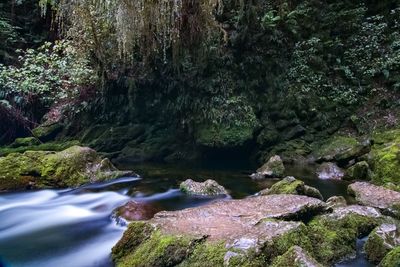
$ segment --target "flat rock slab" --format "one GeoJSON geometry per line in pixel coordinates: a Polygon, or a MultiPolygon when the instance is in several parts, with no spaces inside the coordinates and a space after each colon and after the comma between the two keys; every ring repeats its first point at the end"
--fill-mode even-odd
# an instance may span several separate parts
{"type": "Polygon", "coordinates": [[[372,207],[357,205],[349,205],[351,206],[338,207],[334,208],[333,212],[329,214],[323,215],[326,217],[331,219],[338,220],[345,218],[347,215],[351,214],[355,214],[366,217],[373,218],[378,218],[382,217],[382,216],[381,212],[377,209],[372,207]]]}
{"type": "Polygon", "coordinates": [[[205,236],[210,240],[218,240],[231,241],[233,247],[241,247],[252,246],[251,242],[258,242],[254,240],[266,240],[280,234],[296,228],[302,224],[298,222],[275,221],[267,219],[299,219],[305,216],[310,216],[318,214],[325,211],[327,207],[325,203],[317,199],[304,196],[294,195],[269,195],[237,200],[220,200],[205,206],[170,212],[164,211],[156,214],[150,222],[166,234],[178,235],[205,236]]]}
{"type": "Polygon", "coordinates": [[[353,195],[358,203],[363,205],[378,208],[383,210],[390,209],[395,205],[400,205],[400,193],[392,190],[387,189],[383,187],[374,185],[366,182],[357,182],[349,185],[348,190],[351,195],[353,195]]]}

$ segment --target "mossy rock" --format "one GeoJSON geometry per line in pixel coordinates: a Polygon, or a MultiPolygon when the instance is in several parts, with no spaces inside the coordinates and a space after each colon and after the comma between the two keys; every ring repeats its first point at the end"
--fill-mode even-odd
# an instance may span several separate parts
{"type": "Polygon", "coordinates": [[[26,137],[24,138],[18,138],[8,147],[12,148],[27,147],[39,145],[41,142],[37,138],[33,137],[26,137]]]}
{"type": "Polygon", "coordinates": [[[101,159],[95,151],[89,148],[73,146],[60,152],[42,151],[27,151],[23,153],[12,153],[5,157],[0,157],[0,191],[33,188],[66,187],[75,187],[87,183],[115,178],[130,174],[132,172],[123,172],[119,171],[106,159],[101,159]]]}
{"type": "Polygon", "coordinates": [[[360,161],[362,162],[358,162],[346,170],[343,179],[348,180],[370,180],[371,176],[372,176],[371,172],[369,168],[369,164],[365,161],[360,161]]]}
{"type": "Polygon", "coordinates": [[[328,265],[343,259],[355,253],[356,249],[356,242],[357,238],[367,235],[370,232],[380,223],[380,218],[365,216],[351,212],[342,215],[338,214],[317,216],[307,225],[308,229],[308,235],[314,247],[315,255],[315,259],[320,263],[328,265]]]}
{"type": "Polygon", "coordinates": [[[322,200],[323,198],[320,192],[315,188],[305,185],[303,181],[295,179],[294,177],[287,177],[274,184],[271,188],[260,191],[260,195],[284,194],[288,194],[305,195],[311,197],[317,198],[322,200]]]}
{"type": "Polygon", "coordinates": [[[384,258],[379,265],[379,267],[399,267],[400,265],[400,245],[389,252],[384,258]]]}
{"type": "Polygon", "coordinates": [[[76,140],[70,140],[68,141],[55,141],[51,142],[41,143],[37,145],[22,146],[14,147],[4,147],[0,148],[0,156],[6,156],[12,153],[23,153],[27,151],[54,151],[56,152],[61,151],[73,146],[80,145],[80,142],[76,140]]]}
{"type": "Polygon", "coordinates": [[[374,170],[373,181],[378,184],[391,183],[398,185],[400,184],[400,143],[395,143],[380,149],[375,149],[373,153],[374,153],[374,170]]]}
{"type": "Polygon", "coordinates": [[[37,138],[43,142],[54,140],[59,133],[64,129],[64,125],[60,123],[54,123],[52,124],[48,124],[50,125],[44,124],[40,125],[36,128],[32,130],[33,135],[37,138]]]}
{"type": "MultiPolygon", "coordinates": [[[[356,138],[345,136],[333,136],[327,140],[321,143],[322,142],[315,143],[312,145],[313,149],[313,153],[315,157],[318,162],[331,161],[335,161],[338,157],[341,158],[343,154],[353,150],[360,144],[356,138]]],[[[362,155],[357,155],[360,156],[362,155]]]]}
{"type": "Polygon", "coordinates": [[[292,246],[287,252],[282,255],[277,257],[273,262],[270,267],[289,267],[287,266],[294,267],[322,267],[322,265],[320,264],[314,259],[312,257],[309,253],[298,246],[292,246]]]}
{"type": "Polygon", "coordinates": [[[366,243],[365,244],[364,249],[370,262],[377,264],[384,258],[387,253],[395,247],[400,245],[400,231],[397,225],[393,224],[383,224],[378,227],[370,234],[366,243]]]}

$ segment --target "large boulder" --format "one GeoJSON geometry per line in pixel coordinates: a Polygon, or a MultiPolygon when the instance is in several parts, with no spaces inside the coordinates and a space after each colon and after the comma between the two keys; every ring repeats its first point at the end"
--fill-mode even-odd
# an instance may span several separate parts
{"type": "Polygon", "coordinates": [[[357,182],[349,185],[348,190],[349,194],[355,197],[356,201],[361,204],[364,205],[378,208],[387,214],[395,217],[400,218],[400,193],[392,190],[387,189],[383,187],[374,185],[366,182],[357,182]]]}
{"type": "Polygon", "coordinates": [[[270,158],[265,164],[258,169],[256,173],[255,173],[250,176],[254,179],[262,179],[268,177],[275,177],[280,178],[278,177],[283,177],[285,170],[285,168],[282,160],[279,156],[275,155],[270,158]]]}
{"type": "Polygon", "coordinates": [[[366,154],[371,150],[371,143],[369,140],[361,142],[354,138],[346,136],[334,136],[320,144],[315,144],[314,156],[317,162],[328,162],[333,161],[338,162],[341,166],[346,164],[350,161],[366,154]]]}
{"type": "Polygon", "coordinates": [[[214,180],[209,179],[204,182],[196,182],[190,179],[188,179],[180,184],[180,190],[186,194],[190,195],[205,196],[210,196],[229,195],[224,187],[220,185],[214,180]]]}
{"type": "Polygon", "coordinates": [[[340,168],[334,163],[328,162],[324,162],[326,163],[322,163],[317,169],[317,175],[319,179],[327,180],[328,179],[337,180],[341,180],[344,176],[345,175],[344,171],[340,168]]]}
{"type": "Polygon", "coordinates": [[[108,159],[103,159],[93,150],[86,147],[74,146],[60,152],[40,151],[27,151],[23,153],[12,153],[5,157],[0,157],[0,191],[33,188],[66,187],[75,187],[83,184],[110,179],[132,174],[131,172],[118,171],[111,163],[108,159]]]}
{"type": "Polygon", "coordinates": [[[319,190],[313,187],[307,186],[303,181],[295,179],[294,177],[287,177],[282,180],[274,184],[271,188],[262,190],[259,194],[261,195],[284,194],[290,194],[305,195],[311,197],[317,198],[321,200],[323,199],[323,197],[319,191],[319,190]]]}
{"type": "Polygon", "coordinates": [[[32,130],[33,135],[38,139],[43,142],[54,140],[57,136],[64,128],[63,124],[59,122],[47,122],[49,123],[44,123],[32,130]]]}
{"type": "Polygon", "coordinates": [[[269,195],[237,200],[220,200],[205,206],[176,211],[164,211],[157,214],[148,222],[131,224],[121,240],[113,249],[113,258],[117,266],[170,266],[174,265],[187,266],[224,266],[242,266],[251,263],[255,266],[263,266],[274,258],[284,253],[294,245],[299,245],[308,251],[312,251],[312,245],[307,236],[306,226],[301,222],[289,221],[280,221],[276,219],[298,219],[324,212],[326,207],[324,203],[317,199],[294,195],[269,195]]]}
{"type": "Polygon", "coordinates": [[[393,224],[389,224],[385,223],[376,228],[369,236],[364,248],[368,258],[368,260],[376,264],[378,264],[385,256],[388,252],[397,246],[400,246],[400,230],[397,225],[393,224]]]}

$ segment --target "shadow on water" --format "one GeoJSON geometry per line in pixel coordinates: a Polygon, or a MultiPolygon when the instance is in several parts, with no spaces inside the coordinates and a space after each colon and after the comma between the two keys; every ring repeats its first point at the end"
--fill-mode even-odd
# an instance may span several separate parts
{"type": "MultiPolygon", "coordinates": [[[[268,179],[261,181],[254,181],[249,177],[254,167],[238,162],[214,162],[205,166],[184,166],[152,164],[146,164],[122,167],[132,169],[141,175],[141,177],[127,177],[104,183],[85,185],[77,189],[33,191],[7,194],[0,194],[0,260],[6,260],[10,266],[72,266],[76,267],[85,266],[112,266],[110,255],[111,248],[121,237],[125,227],[116,223],[112,215],[115,208],[131,200],[153,204],[163,210],[176,210],[203,205],[217,198],[211,198],[187,196],[179,191],[179,183],[189,178],[198,181],[213,179],[228,189],[232,198],[243,198],[254,194],[278,181],[274,179],[268,179]]],[[[346,195],[347,182],[323,181],[316,179],[313,168],[301,166],[293,166],[288,168],[288,174],[292,175],[303,180],[309,185],[317,187],[326,198],[335,195],[346,195]]],[[[364,255],[358,254],[355,260],[336,266],[367,266],[364,255]]],[[[1,261],[0,266],[6,266],[1,261]]]]}

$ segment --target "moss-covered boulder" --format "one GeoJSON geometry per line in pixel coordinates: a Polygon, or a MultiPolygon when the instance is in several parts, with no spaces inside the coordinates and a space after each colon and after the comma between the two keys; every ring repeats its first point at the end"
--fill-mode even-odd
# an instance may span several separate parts
{"type": "Polygon", "coordinates": [[[224,187],[220,185],[214,180],[209,179],[204,182],[196,182],[190,179],[188,179],[180,184],[180,190],[186,194],[190,195],[201,196],[213,196],[228,195],[228,193],[224,187]]]}
{"type": "Polygon", "coordinates": [[[389,251],[398,246],[400,246],[400,230],[397,225],[393,224],[389,224],[385,223],[376,228],[369,236],[364,248],[368,258],[368,260],[376,264],[378,264],[385,256],[389,251]]]}
{"type": "Polygon", "coordinates": [[[318,216],[311,220],[307,226],[307,230],[309,233],[309,237],[314,247],[315,255],[315,259],[322,264],[332,265],[333,263],[348,257],[354,254],[356,250],[356,242],[357,238],[368,235],[376,226],[380,224],[382,217],[379,211],[371,207],[357,206],[348,206],[334,209],[333,213],[318,216]]]}
{"type": "Polygon", "coordinates": [[[360,161],[362,162],[358,162],[352,166],[348,168],[345,172],[343,179],[346,180],[370,180],[372,175],[370,170],[369,165],[366,161],[360,161]]]}
{"type": "Polygon", "coordinates": [[[293,247],[289,249],[286,253],[276,258],[273,262],[271,266],[272,267],[289,267],[287,266],[296,267],[322,267],[322,265],[318,263],[315,259],[311,257],[309,253],[298,246],[293,246],[293,247]]]}
{"type": "Polygon", "coordinates": [[[371,143],[368,141],[360,142],[356,139],[352,137],[344,136],[334,136],[321,143],[317,143],[313,144],[313,153],[315,158],[317,162],[328,162],[333,161],[338,162],[341,166],[347,164],[349,161],[364,155],[368,153],[371,149],[371,143]]]}
{"type": "Polygon", "coordinates": [[[400,193],[392,190],[387,189],[381,186],[377,186],[366,182],[357,182],[352,184],[348,186],[348,191],[350,195],[354,196],[357,202],[363,205],[375,207],[383,211],[384,213],[397,218],[400,218],[400,193]]]}
{"type": "Polygon", "coordinates": [[[317,198],[321,200],[323,199],[323,197],[319,191],[318,189],[306,185],[303,181],[295,179],[294,177],[287,177],[282,180],[274,184],[271,188],[262,190],[259,194],[261,195],[284,194],[290,194],[305,195],[311,197],[317,198]]]}
{"type": "Polygon", "coordinates": [[[382,184],[390,182],[400,186],[400,143],[394,143],[379,149],[375,149],[373,153],[374,157],[374,172],[373,181],[379,184],[382,184]]]}
{"type": "Polygon", "coordinates": [[[37,138],[43,142],[54,140],[60,132],[64,129],[64,125],[58,122],[54,122],[56,123],[45,123],[39,126],[32,130],[33,135],[37,138]]]}
{"type": "Polygon", "coordinates": [[[27,151],[49,151],[56,152],[61,151],[73,146],[80,145],[79,141],[75,140],[70,140],[68,141],[53,141],[32,145],[26,145],[15,147],[10,146],[2,147],[0,149],[0,157],[10,155],[8,154],[17,153],[23,153],[27,151]]]}
{"type": "Polygon", "coordinates": [[[126,175],[131,174],[131,172],[122,172],[117,170],[108,159],[101,159],[95,151],[89,148],[74,146],[60,152],[40,151],[27,151],[23,153],[13,153],[4,157],[0,157],[0,191],[33,188],[64,187],[73,187],[92,182],[101,181],[126,175]]]}
{"type": "Polygon", "coordinates": [[[400,245],[389,252],[384,258],[379,265],[379,267],[399,267],[400,265],[400,245]]]}
{"type": "Polygon", "coordinates": [[[37,138],[33,137],[26,137],[24,138],[17,138],[9,147],[11,148],[26,147],[39,145],[41,143],[37,138]]]}
{"type": "Polygon", "coordinates": [[[283,177],[285,170],[285,168],[282,159],[277,155],[275,155],[270,158],[265,164],[258,169],[257,168],[257,172],[252,174],[251,177],[254,179],[261,179],[269,177],[283,177]]]}

